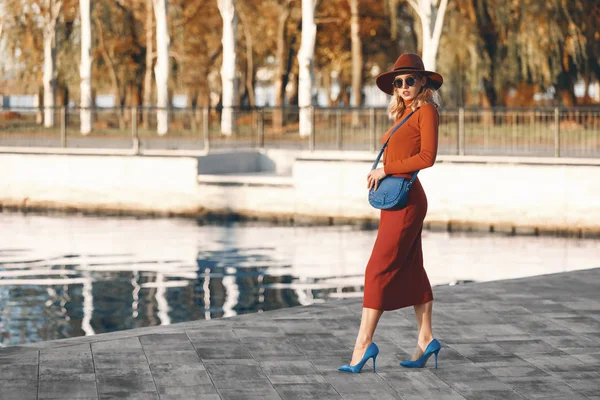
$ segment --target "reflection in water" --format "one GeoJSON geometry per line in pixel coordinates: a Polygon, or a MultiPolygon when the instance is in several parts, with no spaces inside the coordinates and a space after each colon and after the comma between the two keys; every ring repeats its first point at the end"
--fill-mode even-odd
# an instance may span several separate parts
{"type": "MultiPolygon", "coordinates": [[[[231,224],[220,226],[198,226],[194,221],[167,219],[100,218],[65,216],[35,216],[0,213],[0,346],[87,335],[146,326],[163,325],[192,320],[209,319],[326,301],[330,299],[362,296],[363,273],[375,239],[376,230],[364,231],[349,227],[291,227],[231,224]]],[[[432,285],[446,284],[458,281],[484,281],[595,267],[600,267],[600,241],[596,240],[424,232],[425,263],[432,285]]]]}

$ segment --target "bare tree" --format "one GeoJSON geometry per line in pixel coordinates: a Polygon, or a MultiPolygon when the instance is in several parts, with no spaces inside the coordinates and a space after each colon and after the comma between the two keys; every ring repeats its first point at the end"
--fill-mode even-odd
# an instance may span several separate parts
{"type": "Polygon", "coordinates": [[[149,129],[149,113],[147,109],[152,106],[152,78],[153,56],[153,37],[154,39],[153,30],[153,11],[152,0],[145,0],[145,7],[146,16],[145,23],[145,36],[146,42],[145,65],[144,86],[143,93],[143,104],[145,109],[143,113],[143,120],[142,124],[145,129],[149,129]]]}
{"type": "MultiPolygon", "coordinates": [[[[348,0],[351,11],[351,41],[352,63],[352,89],[353,97],[352,106],[359,107],[362,105],[362,92],[363,78],[362,74],[363,70],[363,64],[362,43],[360,33],[359,0],[348,0]]],[[[358,123],[357,118],[354,122],[358,123]]],[[[358,117],[358,113],[354,115],[358,117]]]]}
{"type": "Polygon", "coordinates": [[[92,42],[91,19],[91,13],[90,0],[80,0],[81,39],[80,84],[80,132],[85,135],[91,132],[92,126],[92,114],[91,110],[92,102],[92,88],[91,83],[92,61],[92,42]]]}
{"type": "Polygon", "coordinates": [[[231,135],[234,130],[234,109],[237,91],[236,72],[237,55],[236,52],[236,42],[235,38],[238,19],[235,6],[235,0],[218,0],[218,6],[223,22],[222,44],[223,50],[222,65],[221,69],[222,89],[222,102],[221,133],[225,135],[231,135]]]}
{"type": "Polygon", "coordinates": [[[63,4],[62,0],[43,0],[43,30],[44,52],[43,77],[44,97],[44,127],[53,127],[55,123],[56,87],[57,76],[56,65],[56,28],[61,9],[63,4]]]}
{"type": "MultiPolygon", "coordinates": [[[[286,50],[287,46],[286,35],[286,25],[289,19],[291,12],[291,6],[292,0],[282,0],[277,2],[279,13],[277,32],[276,57],[277,63],[274,86],[275,86],[275,107],[284,107],[284,101],[285,87],[287,83],[287,67],[286,50]]],[[[283,111],[278,109],[273,113],[273,125],[279,129],[283,126],[283,111]]]]}
{"type": "Polygon", "coordinates": [[[155,68],[155,74],[157,93],[157,133],[162,136],[168,132],[168,106],[169,108],[168,84],[170,71],[169,60],[169,50],[170,42],[167,19],[168,13],[168,0],[153,0],[154,11],[156,23],[157,57],[155,68]]]}
{"type": "Polygon", "coordinates": [[[301,136],[307,136],[312,134],[314,128],[312,122],[311,112],[312,98],[312,91],[314,79],[314,61],[316,34],[317,29],[315,21],[315,13],[316,5],[318,0],[302,0],[302,33],[301,46],[298,55],[299,73],[298,96],[298,104],[300,109],[299,116],[299,132],[301,136]]]}
{"type": "Polygon", "coordinates": [[[436,63],[437,53],[441,36],[444,18],[447,6],[448,0],[407,0],[419,17],[421,23],[422,33],[422,58],[426,69],[432,70],[436,70],[436,63]]]}

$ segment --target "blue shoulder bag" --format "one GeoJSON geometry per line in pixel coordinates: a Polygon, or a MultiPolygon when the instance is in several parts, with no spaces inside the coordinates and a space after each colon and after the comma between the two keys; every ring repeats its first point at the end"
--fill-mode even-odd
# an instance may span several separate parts
{"type": "MultiPolygon", "coordinates": [[[[407,204],[409,190],[417,176],[417,170],[410,181],[402,177],[396,177],[389,175],[379,181],[377,189],[370,189],[368,196],[369,203],[375,208],[386,210],[396,210],[404,208],[407,204]]],[[[372,170],[376,169],[387,145],[392,136],[398,128],[402,125],[413,115],[416,110],[412,112],[395,127],[382,147],[376,160],[373,165],[372,170]]]]}

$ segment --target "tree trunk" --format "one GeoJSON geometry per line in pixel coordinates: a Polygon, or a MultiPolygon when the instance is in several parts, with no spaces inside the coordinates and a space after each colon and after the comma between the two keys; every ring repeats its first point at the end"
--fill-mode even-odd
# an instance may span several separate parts
{"type": "Polygon", "coordinates": [[[312,134],[313,130],[311,114],[312,98],[312,91],[314,79],[314,61],[316,33],[317,28],[314,17],[316,5],[316,0],[302,0],[302,34],[301,45],[298,56],[299,73],[298,96],[298,104],[300,109],[299,122],[299,132],[301,136],[307,136],[312,134]]]}
{"type": "Polygon", "coordinates": [[[38,87],[38,92],[34,99],[34,105],[37,109],[36,114],[36,124],[41,125],[43,124],[44,113],[43,110],[43,105],[44,89],[43,85],[42,85],[38,87]]]}
{"type": "MultiPolygon", "coordinates": [[[[361,107],[362,103],[362,73],[363,67],[362,44],[360,36],[359,0],[348,0],[351,11],[351,42],[352,64],[352,107],[361,107]]],[[[360,124],[360,116],[358,111],[352,113],[352,126],[355,127],[360,124]]]]}
{"type": "Polygon", "coordinates": [[[426,70],[436,70],[436,63],[437,53],[442,30],[445,13],[447,6],[448,0],[413,0],[408,0],[411,5],[418,15],[421,23],[422,33],[422,57],[426,70]],[[439,7],[436,5],[439,1],[439,7]]]}
{"type": "Polygon", "coordinates": [[[60,11],[62,7],[62,1],[52,1],[48,0],[46,3],[47,7],[43,30],[44,53],[43,76],[44,98],[44,127],[53,127],[55,123],[56,78],[56,27],[60,11]]]}
{"type": "Polygon", "coordinates": [[[353,97],[352,102],[352,106],[359,107],[362,105],[362,74],[363,66],[362,43],[360,36],[360,34],[359,0],[348,0],[351,11],[351,42],[352,64],[352,91],[353,97]]]}
{"type": "Polygon", "coordinates": [[[155,76],[157,92],[157,133],[164,136],[168,131],[168,112],[169,103],[168,84],[170,71],[169,62],[169,51],[170,41],[167,22],[168,12],[168,0],[153,0],[154,11],[156,23],[157,57],[155,68],[155,76]]]}
{"type": "Polygon", "coordinates": [[[276,58],[278,63],[275,75],[275,108],[273,115],[273,124],[275,129],[280,131],[284,124],[282,107],[284,106],[285,91],[285,87],[287,83],[287,60],[285,56],[286,44],[286,25],[291,12],[291,0],[285,0],[280,6],[277,36],[277,41],[276,58]]]}
{"type": "Polygon", "coordinates": [[[247,94],[249,101],[249,105],[254,108],[255,104],[254,81],[253,51],[253,41],[252,34],[250,30],[248,25],[247,20],[242,21],[244,33],[246,48],[246,56],[247,64],[246,79],[245,79],[247,94]]]}
{"type": "Polygon", "coordinates": [[[117,109],[117,114],[119,122],[119,129],[124,130],[125,128],[125,122],[123,116],[123,110],[124,96],[122,93],[119,80],[117,74],[117,69],[104,41],[103,28],[102,22],[96,14],[95,16],[95,20],[97,32],[98,44],[104,60],[108,68],[114,99],[115,97],[115,106],[117,109]]]}
{"type": "Polygon", "coordinates": [[[144,110],[142,120],[142,125],[144,129],[149,129],[149,110],[152,106],[152,78],[154,42],[153,41],[153,9],[152,0],[146,0],[146,12],[145,29],[146,43],[145,66],[143,101],[144,110]]]}
{"type": "Polygon", "coordinates": [[[235,7],[235,0],[218,0],[218,6],[223,22],[222,46],[223,52],[221,72],[222,84],[222,104],[221,127],[221,133],[225,135],[232,135],[234,130],[234,109],[237,90],[236,71],[237,58],[235,37],[237,25],[237,15],[235,7]]]}
{"type": "Polygon", "coordinates": [[[86,135],[92,131],[92,89],[91,84],[92,56],[91,54],[92,48],[91,13],[90,0],[80,0],[81,39],[80,85],[80,130],[81,134],[86,135]]]}
{"type": "Polygon", "coordinates": [[[333,102],[332,96],[331,83],[331,70],[326,68],[322,70],[322,82],[323,86],[326,91],[326,93],[327,101],[325,106],[327,107],[331,107],[333,102]]]}
{"type": "Polygon", "coordinates": [[[386,0],[389,8],[390,24],[390,36],[392,40],[396,40],[398,36],[398,9],[397,0],[386,0]]]}
{"type": "Polygon", "coordinates": [[[288,104],[292,106],[298,106],[299,104],[299,78],[298,74],[294,73],[292,75],[293,82],[292,86],[292,90],[288,98],[288,104]]]}

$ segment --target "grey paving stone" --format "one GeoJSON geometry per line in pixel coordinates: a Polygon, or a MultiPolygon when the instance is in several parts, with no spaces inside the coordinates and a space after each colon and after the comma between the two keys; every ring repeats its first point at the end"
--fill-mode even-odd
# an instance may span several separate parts
{"type": "Polygon", "coordinates": [[[347,346],[341,343],[331,334],[312,334],[307,336],[297,335],[289,336],[289,340],[300,349],[302,353],[308,356],[314,355],[318,355],[322,356],[328,354],[348,353],[351,349],[347,346]]]}
{"type": "Polygon", "coordinates": [[[91,352],[87,353],[65,354],[59,356],[59,354],[52,354],[50,358],[48,354],[43,354],[39,363],[39,372],[40,380],[45,380],[54,379],[63,376],[68,376],[72,374],[93,374],[95,371],[91,352]]]}
{"type": "Polygon", "coordinates": [[[92,351],[90,343],[84,343],[80,344],[73,344],[66,346],[59,346],[47,348],[40,350],[40,359],[52,359],[68,357],[71,354],[76,354],[91,353],[92,351]]]}
{"type": "Polygon", "coordinates": [[[459,382],[465,380],[483,379],[492,378],[493,376],[490,372],[474,363],[468,364],[454,364],[446,365],[442,368],[434,369],[428,369],[432,373],[439,377],[446,382],[459,382]]]}
{"type": "Polygon", "coordinates": [[[89,373],[85,374],[73,374],[69,376],[58,379],[46,380],[40,380],[39,387],[38,399],[66,399],[89,398],[97,398],[98,394],[94,373],[89,373]]]}
{"type": "Polygon", "coordinates": [[[343,399],[350,400],[402,400],[406,398],[397,393],[383,393],[374,391],[367,393],[363,392],[355,393],[344,393],[342,396],[343,399]]]}
{"type": "Polygon", "coordinates": [[[241,359],[239,360],[217,360],[205,362],[205,367],[213,382],[218,389],[235,389],[246,386],[271,386],[267,377],[256,361],[241,359]]]}
{"type": "Polygon", "coordinates": [[[214,341],[220,342],[227,341],[236,341],[239,339],[233,331],[234,330],[223,327],[210,327],[212,328],[198,329],[186,329],[186,333],[189,338],[191,342],[199,342],[204,343],[214,341]]]}
{"type": "Polygon", "coordinates": [[[258,329],[255,327],[238,327],[232,330],[232,332],[235,336],[241,340],[245,338],[251,338],[255,341],[260,338],[284,338],[286,334],[279,326],[279,322],[277,327],[271,326],[263,326],[258,329]]]}
{"type": "Polygon", "coordinates": [[[439,395],[452,395],[456,394],[455,390],[450,387],[444,380],[427,370],[419,370],[419,371],[403,369],[399,371],[382,372],[378,373],[386,383],[394,389],[404,397],[404,395],[421,395],[425,397],[433,398],[439,395]]]}
{"type": "Polygon", "coordinates": [[[461,394],[465,399],[470,400],[522,400],[526,399],[525,397],[513,390],[502,390],[472,391],[466,390],[461,392],[461,394]]]}
{"type": "Polygon", "coordinates": [[[274,385],[277,392],[281,397],[283,399],[334,399],[340,399],[343,397],[328,383],[316,383],[312,384],[282,384],[274,385]]]}
{"type": "Polygon", "coordinates": [[[31,353],[36,354],[37,350],[34,348],[30,346],[15,345],[15,346],[4,347],[0,347],[0,358],[8,357],[12,355],[22,355],[31,353]]]}
{"type": "Polygon", "coordinates": [[[38,382],[36,378],[36,380],[14,379],[3,379],[3,377],[0,377],[0,387],[19,387],[36,386],[37,388],[38,382]]]}
{"type": "Polygon", "coordinates": [[[108,340],[91,343],[91,348],[94,353],[99,352],[106,351],[110,352],[121,351],[121,352],[128,351],[142,351],[142,346],[138,337],[128,337],[124,338],[108,340]]]}
{"type": "Polygon", "coordinates": [[[326,379],[343,398],[345,398],[362,394],[366,396],[370,394],[389,395],[393,396],[398,394],[394,388],[379,375],[374,373],[348,374],[331,373],[324,375],[326,379]]]}
{"type": "Polygon", "coordinates": [[[114,400],[118,399],[137,400],[159,400],[159,396],[157,392],[117,392],[113,393],[101,393],[99,397],[100,400],[114,400]]]}
{"type": "MultiPolygon", "coordinates": [[[[466,398],[457,393],[451,394],[446,394],[442,392],[438,392],[440,393],[435,393],[433,397],[436,400],[463,400],[466,398]]],[[[403,396],[402,394],[402,399],[407,400],[423,400],[423,396],[419,395],[404,394],[403,396]]]]}
{"type": "Polygon", "coordinates": [[[93,370],[90,372],[85,373],[75,372],[71,372],[60,369],[52,370],[48,371],[43,374],[40,374],[39,379],[40,383],[44,382],[65,381],[72,380],[77,377],[88,376],[96,376],[93,370]]]}
{"type": "Polygon", "coordinates": [[[582,394],[555,378],[551,377],[539,377],[534,379],[522,379],[510,381],[508,382],[514,390],[528,398],[535,399],[540,399],[552,397],[558,397],[566,399],[571,399],[582,394]]]}
{"type": "Polygon", "coordinates": [[[37,398],[38,389],[37,386],[0,386],[0,399],[5,400],[36,400],[37,398]]]}
{"type": "Polygon", "coordinates": [[[143,349],[162,350],[178,350],[176,351],[195,350],[189,338],[186,333],[174,333],[170,334],[151,334],[138,337],[143,349]]]}
{"type": "Polygon", "coordinates": [[[499,379],[505,381],[508,379],[516,377],[524,378],[551,377],[551,375],[544,371],[532,365],[526,366],[510,365],[512,366],[492,367],[487,367],[486,370],[499,379]]]}
{"type": "Polygon", "coordinates": [[[169,363],[176,364],[191,365],[202,364],[202,362],[196,351],[192,349],[183,351],[175,350],[145,350],[145,354],[148,361],[149,365],[169,363]]]}
{"type": "Polygon", "coordinates": [[[273,340],[273,338],[267,338],[263,340],[255,341],[243,342],[243,345],[253,358],[258,359],[304,359],[304,353],[288,339],[279,339],[273,340]]]}
{"type": "MultiPolygon", "coordinates": [[[[500,356],[512,355],[513,353],[511,351],[507,350],[495,343],[478,343],[476,344],[452,344],[451,348],[455,350],[460,354],[468,358],[474,357],[481,358],[488,358],[500,356]]],[[[440,354],[441,352],[444,350],[440,350],[440,354]]]]}
{"type": "Polygon", "coordinates": [[[599,363],[600,361],[600,352],[596,352],[594,353],[590,353],[576,354],[568,353],[571,355],[575,358],[585,363],[586,364],[590,364],[599,363]]]}
{"type": "Polygon", "coordinates": [[[120,376],[125,373],[134,374],[137,376],[144,377],[150,376],[150,368],[145,353],[138,351],[125,353],[94,353],[94,365],[97,376],[105,377],[112,376],[120,376]]]}
{"type": "MultiPolygon", "coordinates": [[[[556,348],[560,349],[571,348],[580,348],[585,349],[598,347],[598,343],[594,341],[579,335],[572,334],[568,336],[556,336],[544,337],[543,341],[551,345],[556,348]]],[[[598,351],[600,354],[600,349],[598,351]]]]}
{"type": "Polygon", "coordinates": [[[253,359],[247,348],[239,341],[235,342],[227,341],[229,342],[213,342],[207,343],[195,342],[194,345],[198,355],[203,361],[208,360],[235,359],[253,359]]]}
{"type": "Polygon", "coordinates": [[[547,355],[549,354],[566,355],[564,352],[554,347],[541,339],[532,339],[528,340],[521,340],[499,341],[495,341],[495,343],[507,351],[518,355],[525,354],[534,354],[539,353],[547,355]]]}
{"type": "Polygon", "coordinates": [[[497,377],[493,376],[493,377],[481,379],[464,379],[460,381],[450,382],[450,386],[458,392],[461,393],[473,392],[477,391],[492,392],[500,391],[504,392],[511,391],[511,387],[497,377]]]}
{"type": "Polygon", "coordinates": [[[264,399],[269,400],[281,400],[280,396],[273,387],[269,386],[246,386],[248,387],[241,388],[223,389],[219,390],[220,395],[221,399],[226,400],[260,400],[264,399]]]}
{"type": "Polygon", "coordinates": [[[572,356],[554,356],[532,355],[523,355],[522,358],[526,361],[538,367],[539,368],[551,373],[556,372],[566,372],[574,370],[585,371],[595,369],[593,364],[587,364],[580,360],[572,356]]]}
{"type": "Polygon", "coordinates": [[[600,323],[597,319],[585,316],[573,316],[575,317],[561,318],[555,318],[554,322],[568,329],[577,333],[596,333],[600,331],[600,323]]]}
{"type": "Polygon", "coordinates": [[[220,400],[220,397],[215,387],[211,384],[204,384],[206,385],[186,386],[167,386],[159,387],[159,391],[160,399],[162,400],[169,399],[167,400],[195,399],[220,400]]]}
{"type": "Polygon", "coordinates": [[[372,373],[372,361],[368,362],[361,374],[339,373],[336,368],[350,360],[360,321],[362,299],[351,299],[216,320],[198,321],[18,346],[0,349],[0,399],[37,398],[38,388],[42,398],[63,395],[69,398],[117,398],[163,399],[197,398],[214,399],[282,398],[415,399],[532,399],[541,398],[574,400],[597,397],[600,374],[600,302],[597,295],[600,284],[600,269],[511,280],[435,288],[434,332],[442,344],[438,369],[434,369],[432,358],[425,369],[404,369],[398,363],[410,357],[415,346],[417,333],[412,308],[384,314],[374,337],[381,351],[377,359],[377,374],[372,373]]]}
{"type": "Polygon", "coordinates": [[[561,379],[561,382],[564,382],[574,390],[583,395],[587,397],[596,395],[600,393],[600,379],[597,375],[592,378],[574,378],[566,377],[561,379]]]}
{"type": "Polygon", "coordinates": [[[266,376],[270,378],[274,376],[291,376],[314,375],[322,376],[317,369],[311,362],[306,360],[279,361],[270,361],[262,360],[258,363],[266,376]]]}
{"type": "Polygon", "coordinates": [[[17,353],[7,354],[0,356],[0,366],[5,365],[38,365],[39,361],[39,355],[37,351],[33,351],[35,352],[17,353]]]}
{"type": "Polygon", "coordinates": [[[6,380],[13,379],[34,380],[38,380],[38,365],[22,364],[2,364],[0,367],[0,379],[6,380]]]}
{"type": "Polygon", "coordinates": [[[302,320],[286,319],[281,319],[277,321],[277,326],[282,330],[288,335],[300,335],[325,334],[330,334],[329,330],[322,326],[317,320],[313,319],[302,320]]]}
{"type": "MultiPolygon", "coordinates": [[[[317,355],[315,355],[309,359],[316,369],[322,374],[338,372],[338,368],[343,365],[349,362],[352,354],[350,350],[345,351],[345,352],[324,357],[320,357],[317,355]]],[[[372,373],[372,360],[369,360],[363,368],[363,373],[372,373]]]]}
{"type": "Polygon", "coordinates": [[[194,365],[176,364],[167,363],[169,364],[154,364],[151,368],[152,375],[158,388],[172,386],[189,386],[206,385],[213,384],[203,364],[194,365]]]}
{"type": "Polygon", "coordinates": [[[148,392],[157,394],[157,389],[151,375],[142,377],[137,376],[135,373],[124,373],[119,376],[97,376],[96,382],[97,384],[99,395],[123,396],[127,397],[127,395],[148,392]]]}

